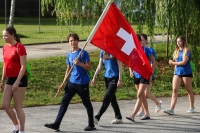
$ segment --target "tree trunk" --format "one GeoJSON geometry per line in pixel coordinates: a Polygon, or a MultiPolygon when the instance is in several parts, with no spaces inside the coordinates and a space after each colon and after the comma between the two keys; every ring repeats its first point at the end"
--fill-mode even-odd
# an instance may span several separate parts
{"type": "Polygon", "coordinates": [[[9,22],[9,26],[13,27],[14,25],[14,19],[15,5],[15,0],[11,0],[11,4],[10,15],[9,22]]]}

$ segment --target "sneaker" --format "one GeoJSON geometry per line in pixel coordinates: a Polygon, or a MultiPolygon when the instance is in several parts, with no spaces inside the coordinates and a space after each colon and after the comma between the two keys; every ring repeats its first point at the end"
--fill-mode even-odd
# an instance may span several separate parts
{"type": "Polygon", "coordinates": [[[170,115],[174,115],[174,111],[170,109],[163,112],[170,115]]]}
{"type": "Polygon", "coordinates": [[[18,133],[19,131],[20,130],[15,131],[14,129],[11,133],[18,133]]]}
{"type": "Polygon", "coordinates": [[[139,117],[141,117],[145,115],[143,112],[139,111],[136,116],[139,117]]]}
{"type": "Polygon", "coordinates": [[[140,119],[143,120],[149,120],[150,118],[150,117],[145,115],[140,119]]]}
{"type": "Polygon", "coordinates": [[[185,112],[189,113],[194,113],[196,111],[195,108],[188,108],[190,109],[185,112]]]}
{"type": "Polygon", "coordinates": [[[94,126],[89,125],[83,130],[87,131],[91,131],[96,130],[95,126],[93,125],[94,126]]]}
{"type": "Polygon", "coordinates": [[[94,122],[97,126],[98,124],[99,120],[98,122],[97,118],[94,117],[94,122]]]}
{"type": "Polygon", "coordinates": [[[162,105],[162,101],[159,101],[159,105],[157,107],[156,105],[155,112],[155,113],[159,113],[160,109],[161,111],[162,105]]]}
{"type": "Polygon", "coordinates": [[[59,126],[53,123],[51,124],[46,124],[44,125],[45,127],[53,129],[59,131],[59,126]]]}
{"type": "Polygon", "coordinates": [[[135,122],[133,117],[131,115],[130,117],[126,117],[126,119],[131,120],[129,121],[135,122]]]}
{"type": "Polygon", "coordinates": [[[112,120],[111,123],[112,124],[122,124],[123,123],[122,119],[114,119],[116,120],[112,120]]]}

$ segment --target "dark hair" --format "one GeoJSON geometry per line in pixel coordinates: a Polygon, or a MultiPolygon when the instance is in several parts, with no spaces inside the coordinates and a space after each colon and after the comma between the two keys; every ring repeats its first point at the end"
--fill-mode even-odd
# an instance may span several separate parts
{"type": "Polygon", "coordinates": [[[138,33],[137,36],[137,37],[140,42],[141,42],[141,37],[138,33]]]}
{"type": "Polygon", "coordinates": [[[72,37],[75,39],[73,40],[78,40],[79,42],[79,37],[76,33],[72,33],[67,36],[67,41],[69,41],[69,38],[72,37]]]}
{"type": "Polygon", "coordinates": [[[144,38],[147,42],[147,35],[145,34],[139,34],[144,38]]]}
{"type": "Polygon", "coordinates": [[[15,28],[11,26],[7,27],[6,29],[3,29],[11,35],[14,35],[14,37],[17,42],[21,42],[19,37],[16,32],[15,28]]]}

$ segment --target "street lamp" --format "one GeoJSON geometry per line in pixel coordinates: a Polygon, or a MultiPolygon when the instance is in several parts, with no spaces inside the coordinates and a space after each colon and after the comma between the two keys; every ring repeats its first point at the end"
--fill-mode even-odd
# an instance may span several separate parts
{"type": "Polygon", "coordinates": [[[7,5],[6,0],[5,1],[5,27],[7,27],[7,5]]]}
{"type": "Polygon", "coordinates": [[[40,0],[39,1],[39,26],[38,27],[40,33],[40,0]]]}

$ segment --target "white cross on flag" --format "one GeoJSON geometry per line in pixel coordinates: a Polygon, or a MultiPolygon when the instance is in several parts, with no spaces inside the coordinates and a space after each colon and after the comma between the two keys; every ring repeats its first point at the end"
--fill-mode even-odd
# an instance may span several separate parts
{"type": "Polygon", "coordinates": [[[146,56],[138,38],[134,31],[123,15],[117,7],[113,2],[109,2],[93,30],[88,40],[90,43],[109,53],[140,74],[140,75],[146,79],[150,79],[149,78],[152,74],[152,69],[149,61],[146,56]]]}

